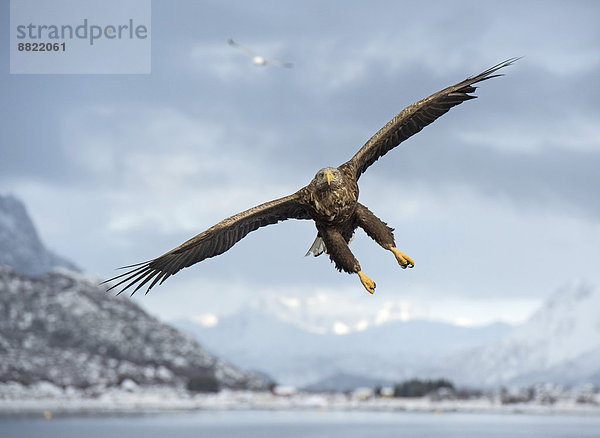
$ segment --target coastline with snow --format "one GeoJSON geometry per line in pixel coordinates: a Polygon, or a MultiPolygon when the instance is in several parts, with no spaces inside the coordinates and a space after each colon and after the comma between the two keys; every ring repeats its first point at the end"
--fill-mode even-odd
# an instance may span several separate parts
{"type": "Polygon", "coordinates": [[[245,391],[225,390],[209,394],[193,394],[182,388],[164,387],[133,387],[109,388],[97,393],[92,390],[63,389],[48,383],[42,383],[28,387],[15,383],[0,384],[0,416],[5,418],[22,416],[45,417],[72,415],[132,415],[159,412],[205,410],[275,410],[360,411],[386,412],[479,413],[551,415],[573,415],[600,416],[600,394],[585,389],[555,391],[553,398],[540,398],[520,402],[518,398],[506,399],[506,394],[496,393],[468,399],[441,399],[431,396],[411,398],[377,397],[365,390],[347,394],[337,393],[306,393],[300,392],[281,395],[266,391],[245,391]]]}

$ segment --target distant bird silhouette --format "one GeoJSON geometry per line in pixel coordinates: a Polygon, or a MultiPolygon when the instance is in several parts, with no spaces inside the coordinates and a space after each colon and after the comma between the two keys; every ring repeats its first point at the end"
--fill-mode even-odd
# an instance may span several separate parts
{"type": "Polygon", "coordinates": [[[284,62],[277,60],[266,59],[266,58],[257,54],[251,50],[242,46],[237,43],[232,39],[228,39],[228,44],[233,47],[239,50],[243,53],[251,57],[253,63],[257,66],[264,66],[269,64],[283,68],[293,68],[293,63],[284,62]]]}
{"type": "Polygon", "coordinates": [[[494,72],[515,62],[518,58],[512,58],[440,91],[405,108],[367,141],[351,159],[338,167],[326,167],[318,171],[310,183],[293,194],[261,204],[223,220],[174,249],[156,258],[139,264],[127,266],[129,271],[105,281],[120,280],[109,289],[122,286],[122,291],[136,285],[132,294],[145,285],[149,284],[146,293],[157,283],[161,284],[168,278],[183,269],[211,257],[224,253],[249,233],[261,227],[289,219],[314,220],[317,230],[317,236],[309,251],[316,256],[326,251],[338,270],[357,274],[362,284],[368,292],[373,293],[376,284],[362,272],[359,263],[350,250],[348,244],[358,226],[382,247],[392,253],[402,268],[413,268],[414,261],[395,247],[393,229],[377,217],[365,206],[358,202],[358,178],[379,158],[459,104],[475,98],[475,84],[501,75],[494,72]]]}

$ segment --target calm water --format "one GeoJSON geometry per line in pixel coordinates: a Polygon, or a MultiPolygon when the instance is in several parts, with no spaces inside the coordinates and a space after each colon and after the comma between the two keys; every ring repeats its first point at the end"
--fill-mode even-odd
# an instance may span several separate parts
{"type": "Polygon", "coordinates": [[[413,437],[417,438],[442,437],[446,438],[483,437],[487,438],[504,437],[551,438],[600,437],[600,417],[548,416],[446,413],[438,415],[431,413],[333,412],[261,411],[204,411],[200,412],[168,413],[123,417],[71,417],[46,419],[0,419],[0,437],[31,438],[81,438],[161,438],[165,437],[190,438],[276,437],[297,438],[413,437]]]}

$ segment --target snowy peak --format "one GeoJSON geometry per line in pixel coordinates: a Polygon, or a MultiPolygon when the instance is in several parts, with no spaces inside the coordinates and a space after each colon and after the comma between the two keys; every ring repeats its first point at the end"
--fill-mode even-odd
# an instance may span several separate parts
{"type": "Polygon", "coordinates": [[[56,255],[45,248],[23,204],[16,198],[10,195],[6,196],[0,195],[0,264],[10,266],[18,271],[27,275],[40,275],[56,267],[63,267],[75,271],[80,271],[73,263],[56,255]]]}
{"type": "Polygon", "coordinates": [[[549,300],[524,324],[514,330],[512,334],[503,340],[474,350],[467,355],[457,357],[448,363],[448,369],[453,367],[458,370],[460,382],[476,386],[493,386],[509,384],[529,384],[547,381],[565,384],[600,383],[600,291],[584,284],[575,283],[560,290],[549,300]]]}
{"type": "Polygon", "coordinates": [[[592,289],[589,285],[575,283],[560,290],[533,315],[530,320],[514,333],[512,340],[520,343],[537,346],[539,359],[545,367],[550,367],[574,359],[581,355],[600,348],[600,291],[592,289]]]}

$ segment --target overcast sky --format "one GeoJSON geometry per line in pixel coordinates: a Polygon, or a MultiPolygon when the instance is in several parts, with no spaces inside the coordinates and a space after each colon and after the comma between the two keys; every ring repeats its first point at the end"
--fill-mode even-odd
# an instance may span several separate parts
{"type": "MultiPolygon", "coordinates": [[[[225,254],[183,271],[135,301],[163,319],[227,314],[258,300],[268,306],[282,306],[290,318],[328,317],[352,327],[396,317],[438,319],[466,324],[522,320],[556,290],[577,280],[600,286],[600,34],[598,2],[476,2],[382,2],[301,2],[153,1],[152,6],[152,75],[9,75],[8,34],[2,47],[0,191],[23,199],[47,246],[103,279],[115,274],[114,268],[156,257],[224,218],[259,203],[288,194],[307,184],[319,168],[346,162],[371,135],[408,104],[513,56],[524,56],[501,77],[480,84],[478,99],[460,105],[373,165],[360,180],[360,201],[395,229],[397,246],[415,260],[415,269],[401,270],[392,256],[359,231],[351,246],[365,273],[377,283],[375,295],[366,294],[357,277],[337,272],[326,257],[303,257],[317,233],[311,221],[291,221],[254,231],[225,254]],[[294,63],[294,68],[260,67],[225,42],[231,37],[262,55],[294,63]]],[[[9,19],[8,2],[3,3],[1,20],[6,29],[9,19]]]]}

